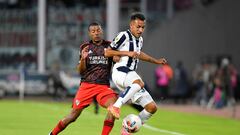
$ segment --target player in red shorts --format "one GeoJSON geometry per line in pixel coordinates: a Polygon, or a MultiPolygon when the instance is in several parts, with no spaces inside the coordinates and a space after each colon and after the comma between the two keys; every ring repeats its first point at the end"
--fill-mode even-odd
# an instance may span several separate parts
{"type": "MultiPolygon", "coordinates": [[[[56,135],[65,129],[68,125],[76,120],[80,115],[83,110],[91,104],[95,98],[102,107],[106,108],[111,105],[115,102],[117,98],[117,94],[110,88],[109,77],[110,79],[110,72],[112,65],[112,58],[105,57],[105,50],[110,46],[110,42],[103,40],[102,35],[103,37],[103,32],[100,24],[96,23],[91,23],[88,28],[89,36],[92,40],[81,45],[80,48],[81,54],[79,63],[77,67],[78,70],[81,75],[81,83],[73,101],[72,109],[70,113],[65,117],[61,120],[59,122],[49,135],[56,135]]],[[[109,135],[113,127],[115,118],[109,112],[105,119],[102,131],[102,135],[109,135]]],[[[137,53],[133,52],[117,52],[116,50],[115,54],[120,56],[127,55],[131,57],[138,55],[137,53]]]]}

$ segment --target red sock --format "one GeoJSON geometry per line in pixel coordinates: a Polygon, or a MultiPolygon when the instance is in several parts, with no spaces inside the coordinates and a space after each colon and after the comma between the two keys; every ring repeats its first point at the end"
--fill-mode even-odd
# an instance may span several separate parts
{"type": "Polygon", "coordinates": [[[60,132],[64,130],[66,126],[64,126],[61,120],[59,122],[53,130],[52,133],[52,135],[56,135],[60,132]]]}
{"type": "Polygon", "coordinates": [[[105,119],[104,124],[102,132],[102,135],[109,135],[109,134],[111,131],[114,125],[114,121],[112,120],[106,120],[105,119]]]}

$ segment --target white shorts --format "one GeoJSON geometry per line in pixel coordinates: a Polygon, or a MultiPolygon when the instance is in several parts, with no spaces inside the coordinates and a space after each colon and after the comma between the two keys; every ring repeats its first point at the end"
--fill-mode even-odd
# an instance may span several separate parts
{"type": "MultiPolygon", "coordinates": [[[[112,74],[112,80],[116,86],[120,91],[124,91],[125,89],[126,88],[132,84],[135,80],[142,80],[140,76],[134,71],[130,71],[127,73],[120,71],[116,70],[118,69],[113,69],[112,74]]],[[[134,94],[135,95],[131,98],[131,102],[135,104],[141,105],[143,107],[148,104],[152,102],[153,102],[153,100],[150,94],[145,89],[141,89],[141,90],[134,94]]]]}

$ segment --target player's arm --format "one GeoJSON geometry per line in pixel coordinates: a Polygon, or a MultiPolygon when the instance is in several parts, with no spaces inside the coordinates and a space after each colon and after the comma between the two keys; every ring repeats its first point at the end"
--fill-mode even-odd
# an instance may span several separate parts
{"type": "Polygon", "coordinates": [[[140,55],[138,57],[140,60],[152,63],[157,64],[166,64],[167,62],[168,61],[164,58],[157,59],[152,57],[147,54],[143,52],[140,52],[140,55]]]}
{"type": "Polygon", "coordinates": [[[88,47],[86,47],[82,49],[80,58],[79,63],[77,66],[77,70],[81,75],[86,69],[86,59],[88,55],[88,47]]]}
{"type": "Polygon", "coordinates": [[[106,48],[104,51],[105,58],[106,57],[121,56],[119,57],[123,56],[127,56],[131,57],[136,58],[138,57],[139,53],[131,51],[121,51],[113,50],[110,48],[106,48]]]}
{"type": "Polygon", "coordinates": [[[81,58],[78,65],[77,64],[77,69],[78,73],[82,74],[86,69],[86,60],[81,58]]]}

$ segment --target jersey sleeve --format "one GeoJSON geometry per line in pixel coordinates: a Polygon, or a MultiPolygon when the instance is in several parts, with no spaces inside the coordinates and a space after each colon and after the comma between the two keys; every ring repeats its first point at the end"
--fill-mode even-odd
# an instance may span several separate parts
{"type": "Polygon", "coordinates": [[[126,40],[126,36],[124,32],[120,32],[113,40],[113,42],[111,42],[110,46],[113,50],[117,50],[120,46],[124,44],[126,40]]]}

